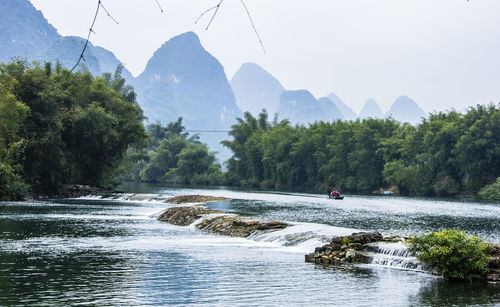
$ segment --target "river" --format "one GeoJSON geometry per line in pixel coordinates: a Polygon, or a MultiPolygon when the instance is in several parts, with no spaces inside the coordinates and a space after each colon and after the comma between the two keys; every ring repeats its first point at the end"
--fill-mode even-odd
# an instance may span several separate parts
{"type": "Polygon", "coordinates": [[[304,262],[304,254],[311,252],[334,235],[349,234],[354,230],[379,231],[386,235],[403,235],[424,233],[445,228],[455,228],[469,232],[496,243],[500,243],[500,204],[467,201],[422,199],[415,198],[347,195],[344,200],[330,200],[322,195],[302,193],[282,193],[243,191],[221,188],[211,189],[171,188],[147,185],[125,185],[120,188],[128,192],[147,192],[163,197],[187,194],[197,194],[228,197],[232,200],[207,203],[208,208],[244,215],[291,222],[294,226],[280,232],[254,236],[248,239],[227,237],[202,233],[192,226],[180,227],[157,221],[154,216],[171,205],[155,200],[131,201],[90,198],[15,202],[0,202],[0,305],[125,305],[129,306],[160,305],[212,305],[220,306],[251,305],[266,306],[289,305],[378,306],[500,306],[500,286],[480,283],[453,283],[418,269],[410,269],[396,261],[357,265],[326,267],[304,262]]]}

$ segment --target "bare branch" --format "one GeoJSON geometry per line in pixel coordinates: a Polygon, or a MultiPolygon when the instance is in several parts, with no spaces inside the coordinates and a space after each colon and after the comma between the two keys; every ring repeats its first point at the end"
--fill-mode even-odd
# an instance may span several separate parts
{"type": "Polygon", "coordinates": [[[155,0],[156,3],[159,8],[160,8],[162,14],[164,11],[158,0],[155,0]]]}
{"type": "Polygon", "coordinates": [[[253,29],[257,37],[262,48],[264,53],[266,53],[266,51],[264,47],[263,43],[259,35],[251,17],[250,13],[243,0],[240,0],[247,14],[253,29]]]}
{"type": "Polygon", "coordinates": [[[82,59],[84,59],[83,56],[88,44],[90,37],[90,36],[93,31],[93,29],[98,13],[101,6],[101,0],[98,0],[98,3],[95,15],[92,22],[91,26],[89,30],[88,36],[79,58],[77,62],[70,71],[71,72],[77,67],[82,59]]]}
{"type": "Polygon", "coordinates": [[[206,28],[207,31],[208,29],[215,17],[218,11],[220,6],[224,0],[220,0],[220,2],[216,5],[214,14],[213,15],[211,19],[206,28]]]}
{"type": "Polygon", "coordinates": [[[117,24],[119,24],[117,20],[116,22],[116,19],[111,16],[110,14],[102,4],[102,3],[100,4],[101,6],[108,16],[109,17],[117,24]]]}
{"type": "Polygon", "coordinates": [[[214,6],[208,9],[200,15],[196,21],[195,22],[196,25],[198,21],[207,13],[212,10],[217,8],[217,5],[214,6]]]}

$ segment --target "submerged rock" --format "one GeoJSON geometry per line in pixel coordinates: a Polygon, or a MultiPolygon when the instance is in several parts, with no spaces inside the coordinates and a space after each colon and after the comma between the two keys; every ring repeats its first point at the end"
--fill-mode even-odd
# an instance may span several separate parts
{"type": "Polygon", "coordinates": [[[289,224],[277,221],[268,221],[247,217],[227,214],[219,210],[210,210],[203,207],[195,206],[185,206],[181,207],[174,207],[166,209],[157,219],[161,221],[167,222],[175,225],[184,226],[188,225],[205,216],[205,218],[194,227],[203,231],[231,236],[243,237],[247,237],[258,231],[271,231],[286,228],[289,224]]]}

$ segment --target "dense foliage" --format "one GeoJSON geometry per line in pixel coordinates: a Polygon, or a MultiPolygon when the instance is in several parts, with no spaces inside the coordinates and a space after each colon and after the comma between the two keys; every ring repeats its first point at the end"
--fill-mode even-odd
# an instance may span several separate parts
{"type": "Polygon", "coordinates": [[[474,195],[484,186],[492,183],[500,174],[500,109],[493,105],[472,107],[464,114],[454,111],[431,114],[429,119],[424,120],[417,126],[402,124],[391,119],[369,119],[353,121],[317,122],[308,126],[292,126],[287,120],[270,122],[265,111],[256,118],[247,112],[233,127],[229,135],[233,138],[222,143],[234,153],[228,164],[228,176],[235,185],[282,189],[305,187],[323,190],[327,187],[334,187],[339,190],[364,193],[395,185],[403,195],[474,195]]]}
{"type": "Polygon", "coordinates": [[[472,236],[457,230],[444,230],[423,235],[410,237],[410,252],[416,253],[418,259],[426,263],[435,269],[446,278],[464,280],[470,280],[472,274],[484,274],[488,267],[491,248],[490,244],[486,243],[476,236],[472,236]]]}
{"type": "Polygon", "coordinates": [[[88,73],[71,73],[58,65],[54,70],[49,62],[44,67],[19,60],[12,63],[0,64],[0,183],[0,199],[17,199],[26,194],[27,187],[31,188],[33,193],[47,194],[56,193],[62,184],[76,183],[104,187],[112,185],[116,169],[128,148],[132,146],[141,147],[145,145],[146,133],[142,123],[143,115],[135,100],[135,94],[132,88],[125,85],[119,67],[114,76],[108,74],[95,78],[88,73]]]}
{"type": "Polygon", "coordinates": [[[137,152],[129,152],[130,162],[126,162],[127,173],[124,179],[129,179],[138,180],[146,182],[155,182],[189,184],[220,184],[222,179],[222,173],[220,167],[216,162],[215,154],[209,151],[207,145],[199,142],[197,134],[190,137],[188,133],[184,132],[185,128],[182,125],[182,117],[175,122],[171,122],[167,126],[163,127],[158,123],[150,125],[146,128],[150,136],[147,150],[141,154],[137,152]]]}

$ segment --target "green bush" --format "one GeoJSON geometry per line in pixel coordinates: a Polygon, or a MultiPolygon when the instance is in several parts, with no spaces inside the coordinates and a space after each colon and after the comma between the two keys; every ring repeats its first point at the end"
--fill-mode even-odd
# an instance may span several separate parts
{"type": "Polygon", "coordinates": [[[491,200],[500,200],[500,177],[496,178],[496,182],[490,185],[488,185],[484,187],[478,192],[478,196],[482,199],[491,200]]]}
{"type": "Polygon", "coordinates": [[[350,238],[346,237],[345,236],[342,240],[341,244],[343,245],[347,245],[352,242],[350,238]]]}
{"type": "Polygon", "coordinates": [[[410,252],[417,254],[417,258],[435,269],[446,278],[450,279],[467,280],[471,280],[472,274],[483,274],[487,272],[489,261],[489,254],[491,250],[491,245],[476,237],[457,230],[444,230],[423,235],[410,237],[410,252]]]}

